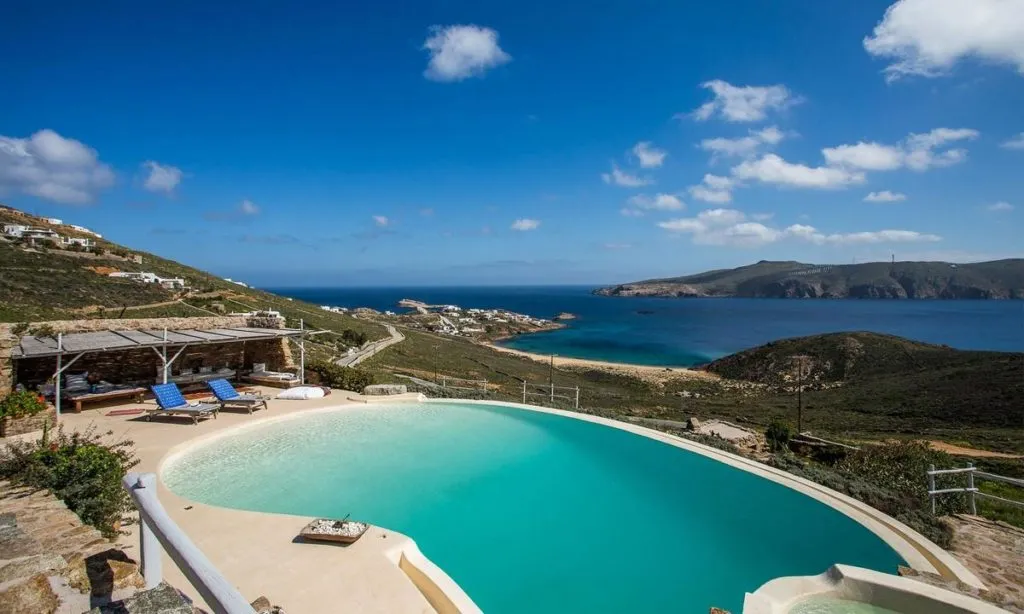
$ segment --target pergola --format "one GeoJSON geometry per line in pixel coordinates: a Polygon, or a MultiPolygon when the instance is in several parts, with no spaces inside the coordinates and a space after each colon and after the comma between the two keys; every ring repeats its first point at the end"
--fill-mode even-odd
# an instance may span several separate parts
{"type": "Polygon", "coordinates": [[[83,356],[90,353],[132,350],[149,347],[162,360],[162,383],[167,383],[170,367],[186,348],[191,346],[280,339],[290,339],[300,347],[300,381],[304,384],[305,346],[305,336],[318,331],[306,331],[301,321],[299,329],[242,327],[204,329],[154,330],[109,330],[64,334],[58,334],[56,338],[29,336],[22,337],[18,346],[13,349],[12,360],[33,358],[56,357],[55,382],[55,402],[58,418],[61,412],[61,374],[83,356]]]}

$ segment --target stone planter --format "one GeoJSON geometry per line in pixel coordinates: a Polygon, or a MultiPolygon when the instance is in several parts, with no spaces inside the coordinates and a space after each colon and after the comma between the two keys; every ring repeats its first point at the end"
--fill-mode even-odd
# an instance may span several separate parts
{"type": "Polygon", "coordinates": [[[0,418],[0,437],[6,437],[39,431],[43,430],[45,424],[52,428],[56,426],[57,422],[56,410],[52,405],[48,405],[46,410],[40,412],[34,415],[17,418],[7,417],[0,418]]]}

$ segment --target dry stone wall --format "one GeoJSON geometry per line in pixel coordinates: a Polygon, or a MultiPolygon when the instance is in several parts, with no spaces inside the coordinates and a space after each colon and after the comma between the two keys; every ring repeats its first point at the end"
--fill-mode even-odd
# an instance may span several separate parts
{"type": "MultiPolygon", "coordinates": [[[[253,363],[266,363],[269,370],[290,370],[296,367],[287,339],[189,346],[175,362],[171,372],[184,368],[215,367],[227,367],[237,371],[251,369],[253,363]]],[[[55,332],[64,333],[91,332],[105,330],[170,330],[250,327],[282,328],[281,320],[274,318],[248,318],[244,316],[211,316],[188,318],[113,319],[66,320],[30,323],[30,328],[47,325],[55,332]]],[[[89,371],[110,382],[149,384],[156,380],[161,361],[151,348],[142,348],[135,350],[86,354],[75,363],[70,372],[89,371]]],[[[0,399],[6,397],[16,382],[32,388],[46,382],[55,370],[55,359],[51,357],[12,361],[11,356],[20,339],[13,331],[15,324],[0,324],[0,399]]]]}

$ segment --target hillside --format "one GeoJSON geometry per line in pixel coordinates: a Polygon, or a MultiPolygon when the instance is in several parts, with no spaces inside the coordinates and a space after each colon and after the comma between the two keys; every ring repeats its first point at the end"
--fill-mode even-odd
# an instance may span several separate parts
{"type": "Polygon", "coordinates": [[[916,342],[893,336],[862,332],[819,335],[777,341],[725,357],[708,364],[707,370],[726,378],[758,383],[777,393],[793,393],[798,385],[803,385],[808,406],[828,406],[831,411],[856,413],[903,424],[891,430],[899,432],[912,425],[932,427],[965,427],[1024,429],[1024,353],[967,351],[916,342]]]}
{"type": "Polygon", "coordinates": [[[297,326],[302,318],[308,327],[332,330],[340,335],[320,337],[326,352],[351,345],[351,340],[375,340],[388,336],[383,326],[346,315],[326,312],[313,305],[233,283],[206,272],[61,226],[52,225],[39,218],[0,206],[0,224],[18,224],[53,230],[64,236],[93,238],[97,245],[89,250],[68,249],[43,241],[36,241],[35,246],[0,234],[0,322],[28,322],[62,319],[191,317],[269,309],[276,310],[286,317],[289,326],[297,326]],[[188,286],[186,291],[165,289],[160,285],[107,276],[110,271],[149,272],[165,278],[183,278],[188,286]]]}
{"type": "Polygon", "coordinates": [[[790,298],[996,299],[1024,299],[1024,259],[1008,259],[981,263],[957,264],[941,262],[879,262],[848,265],[815,265],[791,261],[777,262],[762,261],[755,264],[733,269],[716,270],[689,276],[639,281],[595,290],[595,294],[607,296],[790,298]]]}

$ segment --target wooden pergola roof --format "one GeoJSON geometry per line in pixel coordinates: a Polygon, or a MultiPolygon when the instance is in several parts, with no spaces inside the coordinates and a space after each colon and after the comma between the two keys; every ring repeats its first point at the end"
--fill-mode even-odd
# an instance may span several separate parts
{"type": "Polygon", "coordinates": [[[298,329],[284,329],[239,327],[232,328],[161,330],[109,330],[66,334],[62,335],[60,347],[56,338],[28,336],[22,337],[18,346],[13,348],[12,359],[18,359],[56,356],[62,354],[75,354],[87,352],[119,351],[148,347],[153,347],[227,343],[297,337],[303,333],[298,329]]]}

